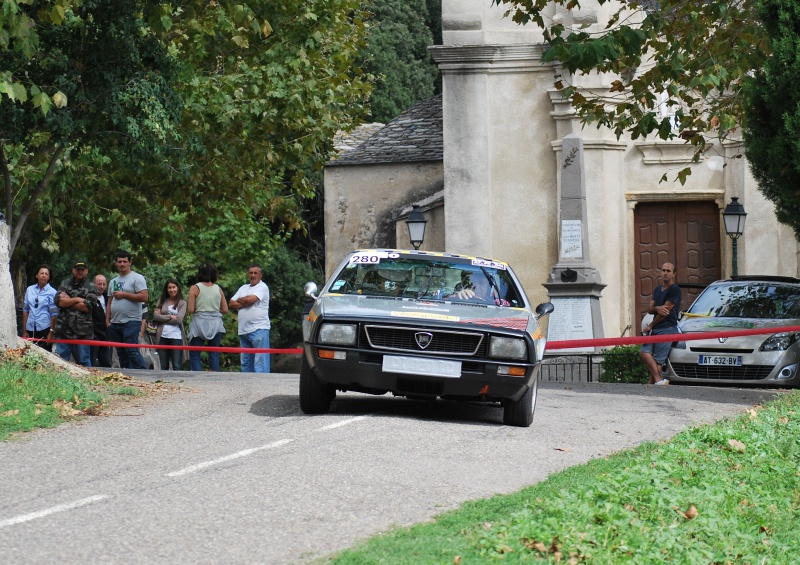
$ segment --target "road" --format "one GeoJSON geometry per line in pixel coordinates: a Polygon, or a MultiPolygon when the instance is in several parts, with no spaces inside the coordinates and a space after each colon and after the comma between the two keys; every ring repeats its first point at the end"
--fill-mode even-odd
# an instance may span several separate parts
{"type": "Polygon", "coordinates": [[[5,563],[304,563],[339,550],[392,526],[420,522],[469,500],[517,490],[564,468],[650,440],[664,439],[692,424],[715,420],[772,398],[777,391],[675,386],[664,387],[578,383],[542,383],[533,425],[528,429],[503,426],[500,408],[444,402],[433,403],[353,394],[339,395],[329,415],[309,417],[299,412],[296,374],[251,375],[140,372],[137,376],[146,380],[160,379],[180,385],[181,391],[153,401],[134,401],[112,414],[33,433],[20,440],[0,444],[0,559],[5,563]]]}

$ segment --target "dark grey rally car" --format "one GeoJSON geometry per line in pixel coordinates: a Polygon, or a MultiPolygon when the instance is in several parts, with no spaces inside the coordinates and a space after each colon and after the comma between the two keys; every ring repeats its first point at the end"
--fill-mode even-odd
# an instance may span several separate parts
{"type": "Polygon", "coordinates": [[[536,321],[553,310],[551,303],[540,304],[534,312],[516,276],[506,263],[482,258],[419,251],[377,249],[352,252],[339,266],[320,292],[314,283],[307,283],[305,293],[314,301],[303,321],[304,349],[300,379],[300,407],[307,414],[328,412],[337,390],[401,396],[412,398],[476,401],[502,404],[504,424],[527,427],[531,424],[536,399],[538,372],[547,340],[536,321]]]}

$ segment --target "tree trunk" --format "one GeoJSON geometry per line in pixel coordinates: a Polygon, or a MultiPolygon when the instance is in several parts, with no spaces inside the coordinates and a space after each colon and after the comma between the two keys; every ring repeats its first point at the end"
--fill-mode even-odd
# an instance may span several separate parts
{"type": "Polygon", "coordinates": [[[16,347],[17,339],[17,328],[16,311],[13,288],[10,273],[10,228],[5,222],[0,222],[0,345],[3,349],[16,347]]]}

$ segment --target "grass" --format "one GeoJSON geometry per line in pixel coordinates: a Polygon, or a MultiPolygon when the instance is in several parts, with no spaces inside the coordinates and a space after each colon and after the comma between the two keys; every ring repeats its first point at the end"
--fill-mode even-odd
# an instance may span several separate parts
{"type": "Polygon", "coordinates": [[[416,564],[527,563],[609,564],[624,563],[789,564],[800,558],[800,392],[794,392],[738,417],[687,430],[667,442],[647,444],[567,470],[516,493],[467,503],[457,510],[440,515],[433,522],[391,530],[327,560],[336,564],[416,564]]]}

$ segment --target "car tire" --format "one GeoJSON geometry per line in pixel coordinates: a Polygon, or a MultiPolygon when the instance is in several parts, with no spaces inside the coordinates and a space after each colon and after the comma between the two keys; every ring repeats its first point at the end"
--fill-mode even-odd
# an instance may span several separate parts
{"type": "Polygon", "coordinates": [[[299,398],[301,410],[307,414],[320,414],[327,413],[330,409],[331,403],[336,393],[335,388],[321,383],[311,370],[304,353],[302,359],[299,380],[300,384],[299,391],[299,398]]]}
{"type": "Polygon", "coordinates": [[[530,388],[516,401],[508,400],[504,401],[504,405],[503,421],[505,425],[520,427],[529,427],[532,423],[538,389],[538,372],[530,388]]]}

